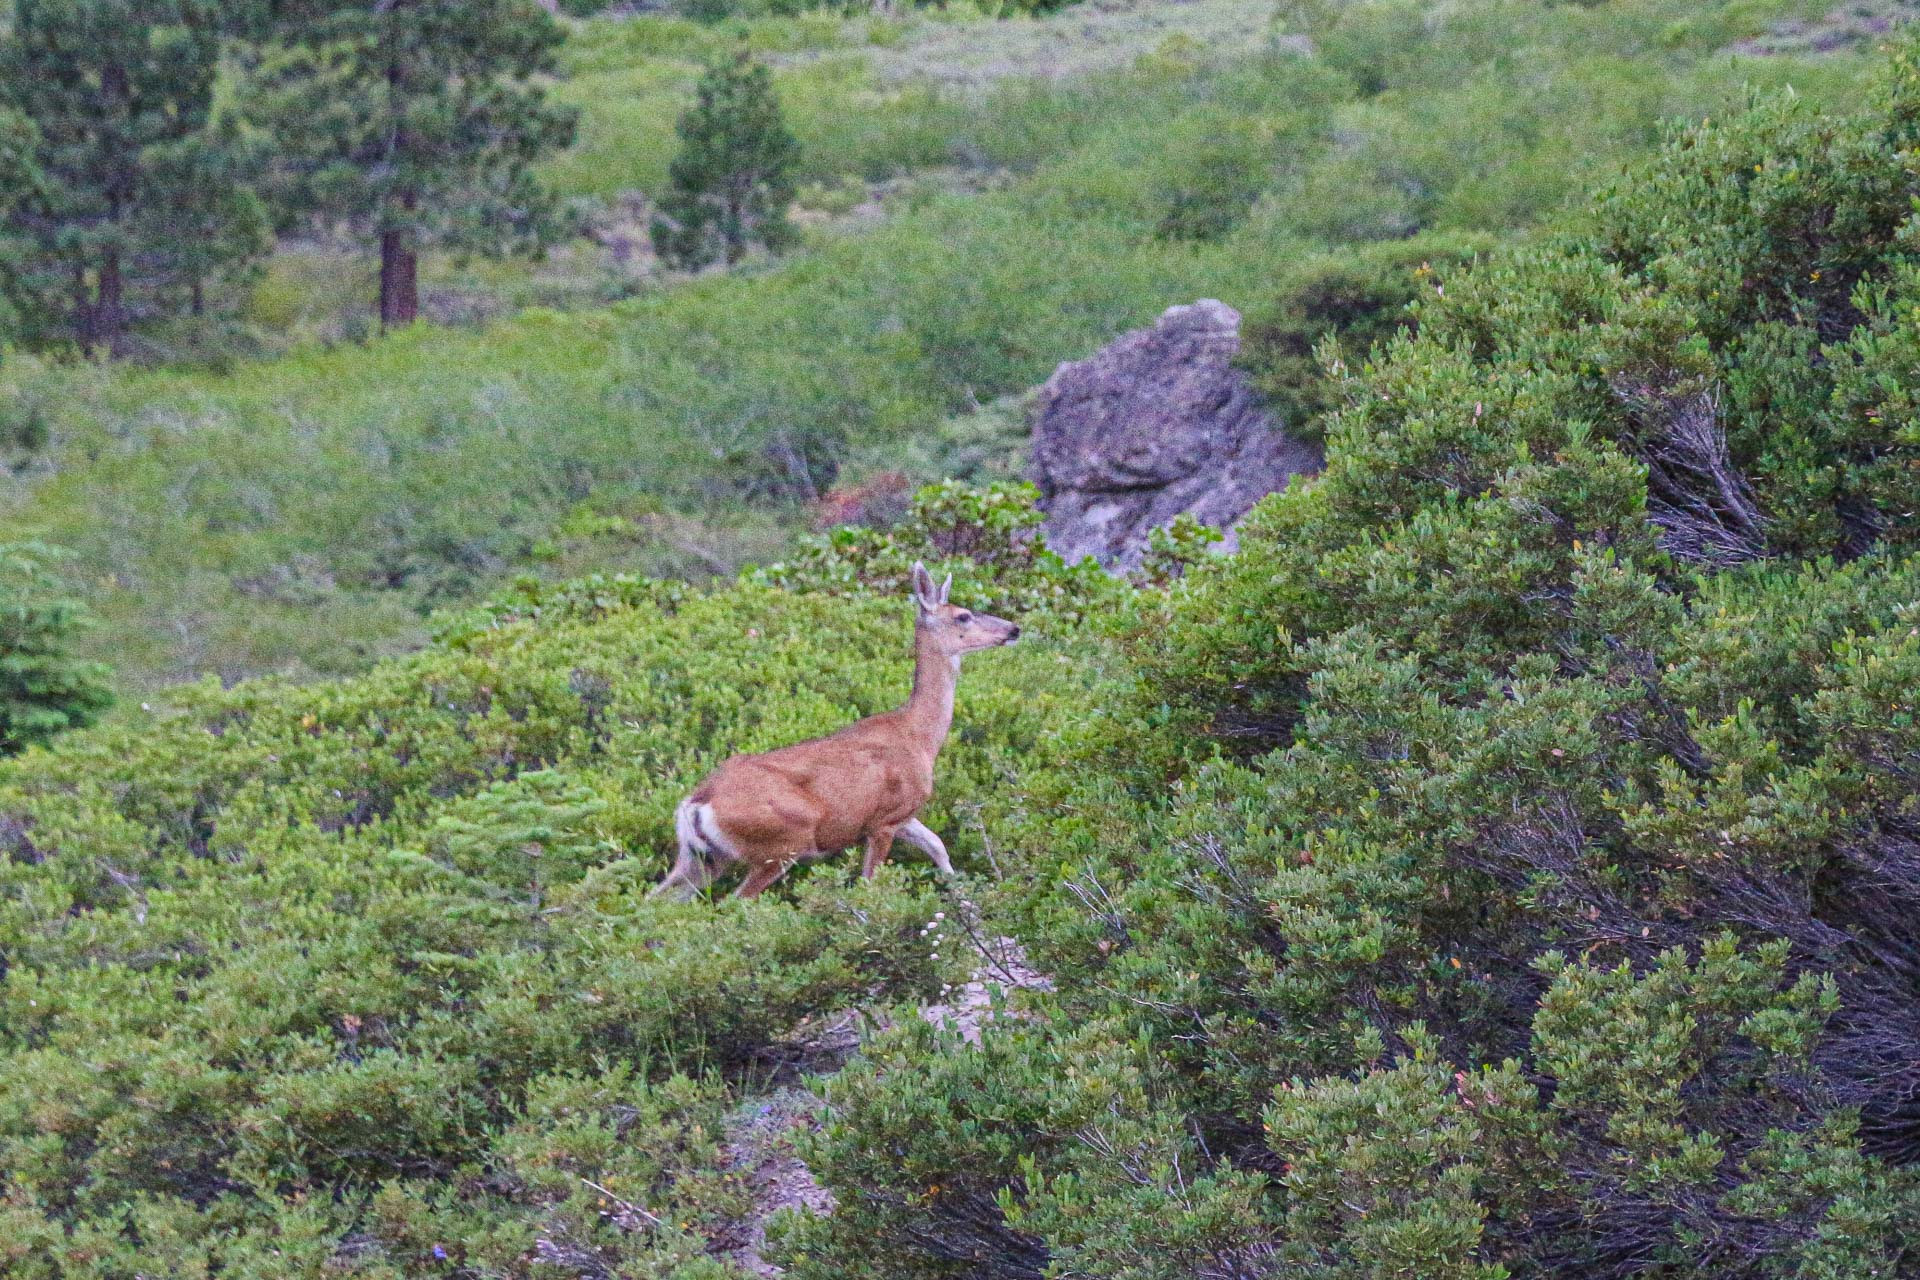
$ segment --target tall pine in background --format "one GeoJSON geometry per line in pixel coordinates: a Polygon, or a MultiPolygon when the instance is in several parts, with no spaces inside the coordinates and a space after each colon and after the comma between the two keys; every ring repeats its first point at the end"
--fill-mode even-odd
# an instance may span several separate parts
{"type": "Polygon", "coordinates": [[[793,174],[799,146],[786,127],[768,70],[743,50],[709,68],[697,87],[695,103],[677,123],[682,148],[670,167],[670,187],[651,230],[657,252],[671,265],[691,270],[719,261],[737,263],[756,241],[775,253],[792,242],[796,234],[785,213],[795,194],[793,174]]]}
{"type": "Polygon", "coordinates": [[[35,127],[31,133],[8,131],[14,146],[31,145],[32,155],[19,158],[36,175],[30,193],[11,195],[5,210],[10,248],[6,283],[27,337],[51,341],[71,339],[87,351],[115,350],[135,324],[176,310],[178,296],[193,289],[183,270],[199,281],[257,258],[267,248],[263,224],[244,187],[224,172],[225,188],[208,217],[182,221],[178,210],[207,201],[202,188],[225,170],[208,135],[220,49],[219,6],[212,0],[17,0],[12,28],[0,43],[0,99],[35,127]]]}
{"type": "Polygon", "coordinates": [[[247,114],[274,136],[282,219],[289,224],[316,217],[345,225],[377,244],[380,262],[379,315],[383,328],[410,323],[418,314],[418,255],[432,244],[490,257],[543,249],[564,226],[558,200],[535,181],[531,167],[543,153],[571,142],[577,114],[551,102],[538,79],[552,72],[562,31],[537,0],[289,0],[271,7],[270,38],[247,97],[247,114]]]}
{"type": "Polygon", "coordinates": [[[23,318],[18,305],[27,275],[33,270],[34,240],[24,233],[25,217],[38,209],[44,198],[44,179],[38,168],[39,134],[31,119],[16,110],[0,106],[0,343],[10,343],[22,337],[23,318]]]}

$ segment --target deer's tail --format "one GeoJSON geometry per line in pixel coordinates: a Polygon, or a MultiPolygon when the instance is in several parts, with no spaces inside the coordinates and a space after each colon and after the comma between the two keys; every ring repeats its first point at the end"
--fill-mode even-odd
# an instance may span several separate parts
{"type": "Polygon", "coordinates": [[[675,864],[665,879],[648,896],[686,902],[696,896],[723,870],[739,857],[721,836],[710,805],[690,798],[680,803],[675,816],[677,855],[675,864]]]}

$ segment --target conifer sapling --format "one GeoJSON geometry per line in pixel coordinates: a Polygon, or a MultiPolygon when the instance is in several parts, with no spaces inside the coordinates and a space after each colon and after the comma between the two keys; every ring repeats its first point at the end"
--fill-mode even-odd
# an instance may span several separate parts
{"type": "Polygon", "coordinates": [[[756,242],[775,253],[791,244],[797,234],[785,214],[794,196],[794,171],[799,146],[785,125],[769,72],[744,49],[709,68],[698,86],[696,102],[677,123],[682,148],[670,167],[671,185],[651,230],[656,248],[666,263],[684,269],[696,269],[716,262],[737,263],[756,242]]]}

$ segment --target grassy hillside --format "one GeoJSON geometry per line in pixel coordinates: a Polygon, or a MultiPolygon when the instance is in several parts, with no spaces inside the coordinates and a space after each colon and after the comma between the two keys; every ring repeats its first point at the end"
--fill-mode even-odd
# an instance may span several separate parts
{"type": "Polygon", "coordinates": [[[1687,129],[1530,240],[1460,272],[1340,387],[1324,475],[1267,500],[1235,553],[1136,588],[1045,554],[1015,491],[938,487],[896,528],[808,541],[785,568],[713,587],[610,577],[516,591],[443,619],[434,646],[346,680],[195,685],[174,704],[0,763],[0,1267],[30,1280],[137,1277],[735,1277],[775,1264],[797,1280],[1179,1280],[1286,1275],[1321,1280],[1858,1280],[1920,1269],[1920,713],[1920,440],[1913,387],[1920,384],[1920,44],[1906,41],[1841,111],[1778,92],[1687,129]],[[718,756],[828,729],[905,693],[905,567],[960,544],[955,599],[1022,619],[1022,644],[971,658],[930,819],[968,875],[947,888],[907,855],[868,885],[827,864],[752,903],[652,904],[640,893],[667,865],[671,805],[718,756]],[[924,1017],[1006,934],[1045,978],[968,1034],[924,1017]],[[866,1017],[856,1051],[829,1029],[866,1017]]]}
{"type": "MultiPolygon", "coordinates": [[[[779,85],[819,180],[937,177],[904,186],[874,230],[823,233],[796,259],[731,275],[659,284],[604,310],[530,312],[476,331],[429,330],[212,373],[6,367],[5,412],[51,442],[17,455],[4,523],[78,550],[83,584],[107,623],[96,639],[132,690],[202,673],[339,672],[420,639],[422,610],[462,599],[513,572],[630,568],[697,575],[776,553],[817,493],[866,469],[905,465],[924,477],[966,467],[980,438],[1018,448],[1001,419],[964,416],[1180,300],[1208,294],[1256,310],[1294,262],[1349,244],[1452,228],[1511,232],[1654,138],[1659,118],[1719,109],[1746,83],[1793,84],[1811,99],[1854,91],[1856,55],[1734,59],[1725,47],[1796,5],[1697,6],[1637,0],[1599,7],[1354,5],[1317,19],[1311,56],[1293,39],[1268,40],[1265,8],[1246,8],[1241,37],[1220,49],[1162,26],[1149,8],[1016,21],[764,19],[736,29],[782,58],[779,85]],[[994,57],[958,78],[928,74],[975,34],[994,57]],[[1084,67],[1033,52],[1072,47],[1079,22],[1098,28],[1084,67]]],[[[587,24],[575,37],[570,89],[588,113],[579,150],[554,161],[553,176],[579,193],[656,180],[675,106],[698,58],[734,32],[665,19],[587,24]]],[[[1225,11],[1200,7],[1195,34],[1219,31],[1225,11]]]]}

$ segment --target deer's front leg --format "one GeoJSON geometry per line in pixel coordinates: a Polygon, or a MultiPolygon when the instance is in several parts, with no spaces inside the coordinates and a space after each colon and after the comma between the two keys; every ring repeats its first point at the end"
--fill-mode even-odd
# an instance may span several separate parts
{"type": "Polygon", "coordinates": [[[862,872],[862,878],[871,878],[888,857],[895,835],[895,828],[890,826],[876,828],[870,832],[866,841],[862,872]]]}

